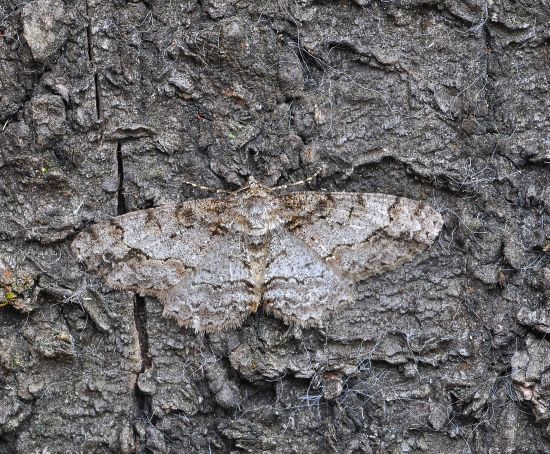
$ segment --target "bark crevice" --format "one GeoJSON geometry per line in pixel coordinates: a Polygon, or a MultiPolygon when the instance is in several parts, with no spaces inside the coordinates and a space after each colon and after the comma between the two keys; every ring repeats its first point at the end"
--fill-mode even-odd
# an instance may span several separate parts
{"type": "Polygon", "coordinates": [[[88,19],[88,23],[86,27],[87,43],[87,50],[88,58],[91,64],[93,72],[96,115],[98,120],[102,120],[101,91],[100,82],[95,59],[93,47],[93,34],[92,29],[91,18],[89,12],[89,5],[87,1],[85,5],[86,9],[86,15],[88,19]]]}

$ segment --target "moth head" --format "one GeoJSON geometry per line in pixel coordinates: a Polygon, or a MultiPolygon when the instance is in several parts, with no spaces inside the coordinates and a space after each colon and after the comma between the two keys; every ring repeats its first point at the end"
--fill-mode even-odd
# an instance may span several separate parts
{"type": "Polygon", "coordinates": [[[247,186],[243,189],[243,195],[239,198],[236,209],[237,215],[233,222],[233,226],[238,230],[253,236],[258,236],[266,234],[282,223],[277,214],[277,206],[276,199],[271,196],[271,190],[267,187],[256,181],[253,177],[249,177],[247,186]]]}
{"type": "Polygon", "coordinates": [[[239,194],[239,200],[244,200],[257,198],[258,200],[262,199],[266,202],[271,199],[271,195],[272,189],[262,184],[256,180],[253,176],[249,176],[247,180],[247,184],[243,187],[234,193],[239,194]]]}

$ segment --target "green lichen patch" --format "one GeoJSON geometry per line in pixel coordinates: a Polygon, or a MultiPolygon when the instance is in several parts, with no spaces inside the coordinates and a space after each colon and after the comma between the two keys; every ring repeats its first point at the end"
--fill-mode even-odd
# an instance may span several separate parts
{"type": "Polygon", "coordinates": [[[31,290],[34,284],[34,278],[28,273],[20,271],[15,271],[10,268],[5,268],[0,276],[0,308],[1,308],[11,305],[17,308],[20,307],[24,307],[24,300],[30,297],[31,290]]]}

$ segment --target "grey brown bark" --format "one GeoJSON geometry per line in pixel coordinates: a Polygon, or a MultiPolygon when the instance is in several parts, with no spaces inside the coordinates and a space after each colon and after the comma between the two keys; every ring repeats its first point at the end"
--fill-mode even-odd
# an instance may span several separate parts
{"type": "Polygon", "coordinates": [[[35,0],[31,2],[0,1],[0,453],[231,453],[380,453],[391,452],[512,453],[550,452],[549,322],[550,274],[549,103],[549,5],[542,1],[297,1],[158,1],[152,2],[35,0]],[[127,212],[209,196],[184,182],[234,190],[251,174],[268,186],[301,180],[322,166],[327,170],[311,190],[378,192],[425,201],[440,212],[446,224],[435,245],[409,264],[359,283],[359,299],[318,328],[292,328],[262,313],[250,316],[239,329],[201,336],[162,316],[162,306],[156,299],[108,289],[79,265],[69,247],[73,238],[87,226],[127,212]]]}

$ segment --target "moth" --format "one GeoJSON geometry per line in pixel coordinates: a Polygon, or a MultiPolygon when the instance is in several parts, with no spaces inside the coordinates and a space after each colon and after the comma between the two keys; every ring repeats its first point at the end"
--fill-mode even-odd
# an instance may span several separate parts
{"type": "Polygon", "coordinates": [[[251,178],[246,186],[224,197],[194,200],[133,212],[93,225],[79,234],[72,243],[72,249],[78,259],[86,264],[89,271],[103,278],[109,287],[158,298],[164,306],[164,315],[175,319],[181,326],[193,328],[197,332],[218,332],[238,326],[260,307],[286,323],[304,327],[319,326],[322,321],[357,298],[356,282],[398,267],[429,247],[444,224],[439,213],[424,203],[405,198],[375,193],[313,192],[296,192],[285,195],[275,195],[274,191],[251,178]]]}

